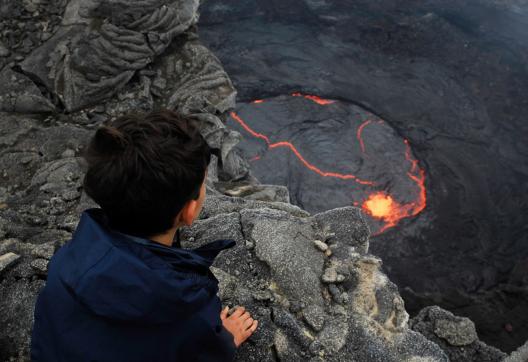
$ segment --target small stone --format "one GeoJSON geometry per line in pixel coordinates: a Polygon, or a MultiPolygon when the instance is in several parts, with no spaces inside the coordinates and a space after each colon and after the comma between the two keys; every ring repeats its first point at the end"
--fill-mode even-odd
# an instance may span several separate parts
{"type": "Polygon", "coordinates": [[[349,302],[349,297],[348,293],[345,292],[341,294],[340,298],[340,302],[343,304],[348,304],[349,302]]]}
{"type": "Polygon", "coordinates": [[[338,274],[336,280],[336,282],[341,283],[339,282],[343,282],[346,279],[344,275],[338,274]]]}
{"type": "Polygon", "coordinates": [[[323,310],[320,306],[314,305],[310,305],[303,309],[303,316],[305,320],[315,331],[319,331],[323,328],[325,320],[325,314],[323,310]]]}
{"type": "Polygon", "coordinates": [[[339,289],[335,284],[329,284],[328,286],[328,290],[333,299],[336,303],[340,303],[341,297],[341,293],[342,293],[339,289]]]}
{"type": "Polygon", "coordinates": [[[263,291],[257,291],[253,293],[252,294],[253,299],[257,300],[258,301],[271,301],[273,298],[272,293],[267,290],[263,291]]]}
{"type": "Polygon", "coordinates": [[[33,269],[37,272],[37,274],[45,275],[47,274],[48,266],[48,260],[40,258],[36,259],[34,259],[30,264],[33,269]]]}
{"type": "Polygon", "coordinates": [[[327,284],[334,283],[337,281],[338,276],[337,272],[335,268],[330,267],[325,270],[324,273],[322,277],[322,281],[327,284]]]}
{"type": "Polygon", "coordinates": [[[325,243],[319,240],[315,240],[313,241],[315,245],[320,251],[324,252],[328,250],[328,245],[325,243]]]}
{"type": "Polygon", "coordinates": [[[32,255],[38,258],[43,258],[49,260],[54,255],[55,251],[55,243],[53,242],[50,242],[42,244],[38,245],[35,245],[34,249],[32,251],[32,255]]]}
{"type": "Polygon", "coordinates": [[[16,246],[19,241],[16,239],[15,239],[9,238],[11,239],[6,239],[1,241],[0,244],[0,255],[1,255],[13,250],[16,250],[16,246]]]}
{"type": "Polygon", "coordinates": [[[325,251],[325,255],[328,257],[329,257],[333,254],[332,253],[331,249],[328,249],[325,251]]]}
{"type": "Polygon", "coordinates": [[[246,240],[245,243],[246,248],[249,250],[253,249],[254,247],[254,243],[252,241],[248,240],[246,240]]]}
{"type": "Polygon", "coordinates": [[[0,57],[6,57],[10,55],[10,52],[8,48],[7,49],[1,41],[0,43],[0,57]]]}
{"type": "Polygon", "coordinates": [[[437,336],[446,340],[450,344],[454,346],[464,346],[472,343],[478,339],[474,323],[470,319],[463,317],[457,317],[450,319],[440,319],[435,321],[434,332],[437,336]]]}
{"type": "Polygon", "coordinates": [[[69,190],[71,191],[67,191],[62,194],[62,199],[66,201],[72,201],[77,199],[80,198],[81,194],[76,190],[69,190]]]}
{"type": "Polygon", "coordinates": [[[335,305],[331,307],[331,313],[335,316],[343,317],[347,317],[347,311],[343,306],[339,305],[335,305]]]}
{"type": "Polygon", "coordinates": [[[0,256],[0,273],[3,273],[7,268],[15,263],[20,257],[20,256],[14,253],[10,252],[0,256]]]}
{"type": "Polygon", "coordinates": [[[318,340],[314,340],[310,345],[309,347],[309,351],[313,356],[317,356],[318,355],[322,352],[323,348],[323,347],[319,341],[318,340]]]}
{"type": "Polygon", "coordinates": [[[67,158],[76,156],[75,155],[75,151],[74,151],[70,149],[66,149],[61,155],[62,158],[67,158]]]}

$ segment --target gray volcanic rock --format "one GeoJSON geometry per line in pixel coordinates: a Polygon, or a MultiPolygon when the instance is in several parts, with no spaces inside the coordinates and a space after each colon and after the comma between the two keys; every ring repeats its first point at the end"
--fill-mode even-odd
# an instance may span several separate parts
{"type": "Polygon", "coordinates": [[[46,284],[41,280],[15,279],[13,276],[0,281],[0,311],[2,328],[0,328],[0,359],[4,361],[14,360],[17,361],[27,361],[30,342],[30,333],[33,322],[33,310],[38,291],[46,284]]]}
{"type": "Polygon", "coordinates": [[[523,362],[528,361],[528,342],[527,342],[522,346],[517,349],[517,350],[512,352],[511,355],[506,358],[503,362],[523,362]]]}
{"type": "Polygon", "coordinates": [[[369,245],[369,234],[368,227],[365,222],[364,218],[361,217],[361,212],[359,208],[342,207],[323,212],[314,216],[319,226],[328,233],[331,230],[337,230],[338,233],[330,233],[328,236],[328,243],[330,243],[334,240],[338,240],[342,243],[357,248],[358,253],[366,253],[369,245]]]}
{"type": "Polygon", "coordinates": [[[0,81],[3,86],[0,89],[0,111],[16,112],[23,113],[33,113],[50,112],[54,111],[55,107],[48,99],[43,96],[41,92],[33,82],[25,76],[12,70],[11,68],[5,67],[0,73],[0,81]]]}
{"type": "Polygon", "coordinates": [[[447,357],[438,347],[407,327],[408,316],[396,288],[380,270],[381,260],[367,254],[369,231],[360,213],[351,207],[336,211],[352,218],[352,223],[357,226],[352,233],[349,225],[337,223],[330,226],[322,222],[329,214],[312,216],[295,212],[263,207],[279,204],[273,202],[263,203],[257,209],[251,200],[240,201],[237,209],[232,208],[232,198],[219,195],[209,196],[208,202],[218,205],[215,215],[206,216],[182,232],[184,247],[195,247],[217,238],[231,238],[237,242],[236,247],[221,254],[215,262],[213,270],[220,282],[220,296],[225,305],[243,305],[258,318],[263,318],[261,326],[248,343],[242,346],[237,356],[236,361],[273,361],[273,355],[288,361],[307,359],[315,361],[385,360],[396,361],[417,358],[428,358],[432,361],[447,361],[447,357]],[[314,240],[329,240],[335,253],[327,253],[314,246],[314,240]],[[339,278],[333,284],[322,284],[321,279],[327,269],[332,269],[339,278]],[[347,235],[343,243],[336,235],[347,235]]]}
{"type": "Polygon", "coordinates": [[[238,185],[231,183],[226,183],[216,182],[215,187],[222,193],[229,196],[235,196],[253,200],[270,201],[288,203],[290,202],[289,191],[285,186],[276,185],[248,184],[242,184],[238,185]]]}
{"type": "Polygon", "coordinates": [[[236,90],[217,57],[197,40],[197,36],[190,30],[185,37],[181,37],[170,46],[159,60],[152,65],[155,70],[155,76],[152,81],[151,91],[155,98],[156,106],[177,110],[179,113],[195,117],[199,122],[202,134],[211,147],[220,150],[221,172],[220,176],[229,180],[239,180],[249,175],[249,165],[233,148],[242,139],[238,132],[226,128],[221,119],[225,119],[226,113],[235,107],[236,90]]]}
{"type": "Polygon", "coordinates": [[[422,334],[441,347],[448,356],[451,361],[480,361],[484,362],[501,361],[506,357],[506,354],[495,348],[485,344],[479,340],[473,322],[467,318],[459,317],[437,306],[434,306],[425,308],[411,321],[410,325],[412,329],[422,334]]]}
{"type": "Polygon", "coordinates": [[[175,36],[181,34],[197,21],[197,11],[199,3],[197,0],[186,0],[166,2],[157,0],[117,2],[107,0],[91,1],[69,1],[60,30],[46,43],[34,51],[30,55],[22,64],[22,69],[36,77],[61,99],[67,110],[72,111],[103,100],[113,95],[131,79],[135,72],[143,68],[150,63],[165,50],[175,36]]]}
{"type": "Polygon", "coordinates": [[[19,256],[16,254],[10,252],[0,256],[0,273],[3,273],[8,267],[12,265],[18,260],[19,256]]]}

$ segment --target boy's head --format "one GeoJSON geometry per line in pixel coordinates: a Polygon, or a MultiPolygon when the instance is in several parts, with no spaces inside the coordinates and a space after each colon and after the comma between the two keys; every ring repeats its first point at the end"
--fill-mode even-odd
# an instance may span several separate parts
{"type": "Polygon", "coordinates": [[[104,211],[112,227],[121,232],[142,237],[148,237],[164,233],[175,226],[176,217],[182,217],[183,223],[190,223],[200,210],[205,191],[204,181],[208,164],[210,160],[210,150],[206,142],[200,134],[193,120],[181,116],[171,111],[166,110],[146,115],[126,115],[98,129],[89,144],[85,154],[88,166],[84,181],[84,187],[87,194],[99,204],[104,211]]]}

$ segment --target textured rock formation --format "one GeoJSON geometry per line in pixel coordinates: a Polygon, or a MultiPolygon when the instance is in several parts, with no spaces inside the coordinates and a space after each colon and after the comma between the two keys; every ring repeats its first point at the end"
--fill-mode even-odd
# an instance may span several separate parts
{"type": "Polygon", "coordinates": [[[480,361],[485,362],[502,361],[507,355],[496,348],[487,345],[477,339],[478,338],[474,323],[467,318],[458,317],[449,312],[444,310],[436,306],[424,308],[415,318],[411,320],[410,325],[412,329],[422,334],[442,348],[451,361],[480,361]]]}
{"type": "Polygon", "coordinates": [[[517,362],[528,361],[528,342],[524,344],[524,345],[520,347],[504,360],[504,362],[517,362]]]}
{"type": "Polygon", "coordinates": [[[174,37],[181,34],[197,21],[197,9],[200,2],[193,0],[173,1],[169,2],[156,0],[142,1],[117,1],[105,0],[87,1],[73,0],[67,5],[60,29],[45,43],[29,55],[22,64],[22,69],[36,78],[59,96],[66,109],[70,111],[79,109],[90,104],[94,104],[112,95],[129,81],[137,70],[141,69],[153,61],[156,56],[162,53],[171,42],[174,37]]]}

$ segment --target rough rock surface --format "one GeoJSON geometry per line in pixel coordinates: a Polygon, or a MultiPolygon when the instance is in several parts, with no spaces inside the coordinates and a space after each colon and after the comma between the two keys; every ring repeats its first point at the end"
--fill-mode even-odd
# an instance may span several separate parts
{"type": "MultiPolygon", "coordinates": [[[[212,269],[220,284],[220,297],[226,305],[244,305],[261,322],[258,331],[237,353],[236,361],[446,361],[453,352],[429,336],[429,330],[413,322],[414,330],[408,327],[408,316],[397,288],[381,270],[381,260],[368,254],[369,230],[358,208],[346,207],[312,215],[290,203],[286,188],[260,184],[251,176],[247,162],[234,151],[239,135],[225,127],[226,114],[234,106],[235,90],[217,58],[200,44],[192,27],[197,18],[197,1],[96,1],[44,2],[27,0],[21,5],[0,7],[0,11],[24,16],[28,13],[48,12],[50,28],[36,42],[28,43],[23,53],[16,50],[16,40],[30,39],[18,32],[0,48],[0,57],[27,56],[20,69],[11,62],[5,65],[0,75],[11,80],[6,86],[9,99],[3,98],[0,128],[0,315],[0,361],[27,361],[35,300],[46,279],[48,262],[58,248],[70,239],[83,209],[96,205],[82,193],[83,162],[80,156],[93,128],[108,119],[133,110],[169,107],[196,117],[208,142],[220,151],[219,158],[213,157],[208,177],[208,196],[199,220],[182,233],[184,247],[195,247],[217,238],[233,238],[237,243],[236,247],[220,255],[212,269]],[[73,113],[58,113],[63,107],[73,113]]],[[[431,331],[457,343],[477,342],[469,321],[452,325],[449,317],[431,331]]],[[[16,24],[9,21],[0,26],[10,33],[16,24]]]]}
{"type": "MultiPolygon", "coordinates": [[[[447,361],[447,357],[438,347],[407,327],[408,316],[396,288],[380,270],[381,260],[367,254],[369,232],[366,224],[356,209],[349,207],[339,211],[356,217],[353,229],[347,224],[319,226],[325,215],[311,216],[268,207],[253,208],[253,200],[239,199],[238,210],[227,208],[199,221],[183,231],[184,247],[194,247],[217,238],[231,238],[237,241],[236,249],[222,254],[215,263],[214,270],[222,289],[220,296],[226,305],[245,305],[261,323],[261,329],[239,351],[236,361],[272,361],[276,358],[289,361],[308,360],[349,361],[375,360],[394,361],[428,358],[433,361],[447,361]],[[324,283],[324,275],[328,269],[334,270],[338,277],[330,283],[324,283]],[[327,244],[332,253],[326,253],[314,245],[314,240],[327,244]],[[347,234],[343,241],[335,236],[347,234]]],[[[213,195],[210,200],[218,204],[231,204],[213,195]]],[[[202,215],[210,215],[207,204],[202,215]]]]}
{"type": "Polygon", "coordinates": [[[455,316],[450,312],[444,310],[437,306],[423,308],[418,315],[410,321],[410,325],[412,329],[422,334],[442,348],[451,361],[480,361],[484,362],[501,361],[506,357],[506,354],[495,348],[487,345],[480,341],[479,342],[474,323],[467,318],[455,316]]]}
{"type": "Polygon", "coordinates": [[[22,64],[22,69],[37,78],[49,89],[56,93],[69,111],[76,110],[104,99],[112,95],[129,81],[137,70],[142,69],[166,49],[174,37],[181,34],[197,21],[197,9],[199,4],[198,0],[187,0],[166,2],[157,0],[120,2],[107,0],[91,1],[74,0],[69,2],[60,27],[53,37],[31,53],[22,64]]]}
{"type": "Polygon", "coordinates": [[[522,346],[520,347],[504,360],[504,362],[519,362],[528,361],[528,342],[522,346]]]}

